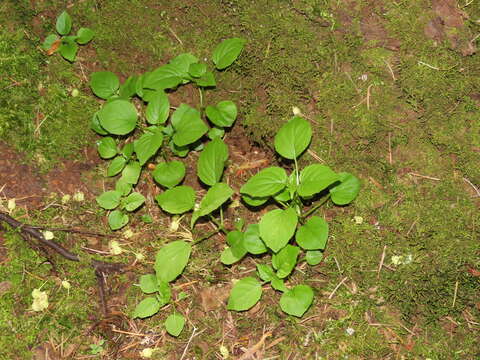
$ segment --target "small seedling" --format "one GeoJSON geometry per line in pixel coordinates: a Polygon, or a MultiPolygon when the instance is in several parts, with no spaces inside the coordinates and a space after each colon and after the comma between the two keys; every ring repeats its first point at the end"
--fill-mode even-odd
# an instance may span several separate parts
{"type": "Polygon", "coordinates": [[[84,45],[90,42],[94,36],[94,32],[88,28],[81,28],[78,30],[76,35],[69,35],[72,28],[72,21],[70,15],[64,10],[58,17],[56,23],[56,30],[58,34],[50,34],[44,41],[42,47],[46,52],[47,55],[52,55],[57,51],[61,54],[63,58],[71,62],[75,61],[76,56],[78,49],[78,45],[84,45]]]}

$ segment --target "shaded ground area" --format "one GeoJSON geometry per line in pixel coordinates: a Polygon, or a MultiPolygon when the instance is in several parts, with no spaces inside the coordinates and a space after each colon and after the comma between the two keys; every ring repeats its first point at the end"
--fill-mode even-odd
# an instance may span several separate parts
{"type": "MultiPolygon", "coordinates": [[[[267,288],[261,302],[247,313],[227,312],[224,304],[233,280],[253,272],[259,258],[248,258],[229,268],[218,262],[226,241],[221,234],[196,246],[186,272],[174,284],[174,299],[186,292],[188,298],[175,304],[187,319],[186,331],[176,340],[163,331],[164,313],[145,320],[131,320],[130,313],[143,296],[136,285],[139,275],[152,272],[153,254],[169,239],[193,238],[211,230],[211,224],[203,221],[192,234],[185,220],[177,232],[168,231],[172,221],[152,200],[159,190],[147,173],[136,188],[147,197],[147,205],[133,215],[130,238],[121,231],[112,235],[129,251],[114,258],[134,266],[125,274],[108,277],[106,298],[113,317],[105,319],[101,316],[96,284],[89,269],[56,258],[55,269],[11,231],[0,231],[0,330],[4,335],[0,355],[11,359],[115,358],[138,359],[144,347],[156,348],[155,359],[236,359],[255,348],[252,359],[398,359],[402,358],[477,359],[480,316],[480,211],[480,60],[479,56],[480,10],[476,4],[447,0],[388,2],[379,0],[359,1],[216,1],[190,2],[144,1],[79,1],[67,6],[76,24],[96,29],[94,42],[80,49],[78,61],[70,65],[58,56],[47,57],[36,48],[53,29],[56,17],[64,8],[54,1],[22,1],[1,3],[0,8],[10,15],[0,39],[0,71],[9,75],[0,79],[0,136],[0,192],[2,210],[7,208],[7,199],[18,198],[14,215],[25,222],[53,228],[73,227],[109,235],[104,214],[95,204],[94,197],[112,184],[101,176],[106,168],[91,145],[98,139],[89,129],[90,118],[99,106],[88,87],[90,72],[109,69],[123,78],[155,68],[181,52],[189,51],[200,57],[210,57],[213,46],[225,37],[242,36],[249,42],[237,63],[218,77],[219,88],[205,93],[209,103],[227,96],[236,100],[241,113],[238,123],[226,137],[231,157],[224,177],[236,191],[258,168],[279,164],[272,151],[272,135],[292,114],[292,107],[297,105],[314,128],[313,150],[302,157],[301,163],[323,162],[336,170],[353,172],[362,179],[362,192],[352,206],[340,208],[328,206],[319,213],[329,221],[331,234],[324,262],[314,268],[299,266],[288,283],[308,282],[316,291],[316,302],[302,319],[289,318],[278,308],[278,294],[267,288]],[[42,286],[49,291],[50,307],[46,313],[31,312],[31,291],[42,286]],[[63,194],[85,193],[84,202],[62,202],[63,194]],[[135,252],[148,255],[145,262],[135,263],[135,252]],[[147,213],[155,219],[151,225],[140,220],[147,213]],[[68,292],[60,284],[66,278],[73,286],[68,292]],[[70,96],[78,88],[80,96],[70,96]]],[[[70,249],[109,259],[109,238],[56,232],[56,239],[70,249]]],[[[226,224],[231,227],[239,216],[254,223],[267,208],[251,213],[241,206],[226,209],[226,224]]],[[[198,104],[198,94],[185,85],[171,98],[172,104],[198,104]]],[[[202,188],[195,176],[195,153],[188,161],[186,182],[202,194],[202,188]]]]}

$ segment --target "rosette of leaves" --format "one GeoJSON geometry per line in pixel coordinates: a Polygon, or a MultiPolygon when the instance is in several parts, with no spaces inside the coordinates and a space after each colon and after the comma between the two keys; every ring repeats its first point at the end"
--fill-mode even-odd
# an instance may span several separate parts
{"type": "MultiPolygon", "coordinates": [[[[133,313],[133,318],[146,318],[155,315],[163,307],[172,303],[172,293],[170,285],[183,271],[187,264],[191,253],[191,245],[184,241],[174,241],[162,247],[156,255],[154,268],[155,274],[142,275],[139,282],[139,286],[143,293],[150,295],[138,303],[133,313]]],[[[178,336],[181,332],[185,323],[184,315],[174,312],[166,320],[165,325],[167,332],[173,336],[178,336]]]]}
{"type": "Polygon", "coordinates": [[[69,35],[72,29],[72,21],[70,15],[64,10],[58,17],[56,23],[56,30],[57,34],[51,34],[43,41],[42,48],[46,51],[47,55],[52,55],[58,51],[63,58],[71,62],[75,61],[79,45],[84,45],[90,42],[94,38],[94,33],[91,29],[83,27],[79,29],[75,35],[69,35]]]}
{"type": "MultiPolygon", "coordinates": [[[[198,109],[183,103],[171,111],[169,93],[185,83],[193,82],[202,94],[203,89],[216,86],[214,74],[207,64],[199,61],[197,57],[189,53],[179,55],[166,64],[144,74],[131,76],[122,83],[116,75],[109,71],[100,71],[92,74],[90,80],[91,90],[96,96],[105,101],[101,109],[94,114],[90,127],[104,138],[97,142],[99,154],[102,158],[111,160],[107,170],[107,176],[120,176],[115,191],[130,191],[137,183],[143,167],[160,153],[167,159],[172,154],[178,157],[186,157],[191,150],[201,151],[197,172],[201,181],[211,187],[195,212],[192,222],[192,227],[198,218],[209,214],[218,208],[229,199],[233,192],[227,185],[220,182],[228,155],[228,150],[222,139],[226,129],[231,127],[235,121],[238,113],[236,105],[229,99],[198,109]],[[208,138],[212,141],[204,145],[203,141],[208,138]],[[136,106],[132,100],[137,97],[136,106]]],[[[156,164],[152,177],[165,190],[155,198],[162,209],[171,214],[181,214],[192,210],[195,204],[195,192],[191,187],[181,184],[185,175],[185,167],[180,160],[166,160],[156,164]]],[[[244,39],[235,38],[226,40],[217,46],[212,55],[212,61],[216,70],[223,70],[232,64],[240,54],[245,43],[244,39]]]]}
{"type": "Polygon", "coordinates": [[[328,198],[336,205],[343,206],[353,201],[359,193],[361,183],[354,175],[344,172],[337,173],[325,165],[315,164],[309,165],[302,169],[298,168],[297,160],[308,147],[311,141],[312,131],[309,122],[300,117],[294,117],[280,128],[275,137],[275,150],[282,157],[293,162],[295,168],[289,175],[283,168],[274,166],[262,170],[248,180],[240,189],[244,201],[251,206],[259,206],[271,199],[282,207],[265,212],[258,224],[249,224],[244,232],[236,230],[227,234],[227,246],[221,254],[221,261],[228,266],[241,260],[247,254],[259,255],[269,253],[272,257],[271,265],[265,264],[257,264],[257,273],[260,280],[250,277],[238,281],[232,290],[228,304],[229,309],[240,311],[249,309],[257,303],[261,296],[262,283],[270,283],[272,288],[281,292],[280,306],[284,312],[299,317],[305,313],[313,301],[313,291],[308,285],[298,285],[289,289],[284,282],[292,272],[299,261],[306,261],[310,266],[321,263],[328,238],[328,223],[320,216],[312,215],[317,208],[325,203],[328,198]]]}

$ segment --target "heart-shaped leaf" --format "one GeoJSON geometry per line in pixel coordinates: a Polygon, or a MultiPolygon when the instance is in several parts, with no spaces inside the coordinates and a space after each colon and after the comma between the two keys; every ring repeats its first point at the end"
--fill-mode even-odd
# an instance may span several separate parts
{"type": "Polygon", "coordinates": [[[116,208],[119,205],[121,196],[122,195],[120,192],[111,190],[113,191],[108,191],[103,193],[99,196],[96,199],[97,203],[103,208],[109,210],[116,208]]]}
{"type": "Polygon", "coordinates": [[[215,106],[207,106],[205,110],[207,116],[211,122],[215,125],[219,127],[228,127],[232,126],[236,119],[238,113],[236,105],[231,101],[221,101],[215,106]]]}
{"type": "Polygon", "coordinates": [[[285,209],[287,210],[275,209],[263,215],[259,223],[260,234],[266,245],[275,252],[277,252],[283,248],[290,240],[295,232],[298,219],[295,210],[291,208],[285,209]]]}
{"type": "Polygon", "coordinates": [[[228,158],[228,148],[221,138],[216,138],[208,143],[200,155],[197,164],[197,172],[201,181],[207,185],[213,186],[216,183],[221,179],[226,162],[228,158]]]}
{"type": "Polygon", "coordinates": [[[310,123],[304,119],[299,117],[293,117],[290,121],[283,125],[275,136],[274,145],[276,150],[282,157],[293,160],[299,156],[308,146],[311,140],[312,132],[310,123]]]}
{"type": "Polygon", "coordinates": [[[277,270],[277,276],[281,279],[287,277],[293,270],[297,263],[297,259],[300,252],[300,250],[298,247],[288,244],[276,254],[272,255],[272,263],[273,267],[277,270]]]}
{"type": "Polygon", "coordinates": [[[119,210],[115,210],[110,213],[108,217],[108,221],[109,225],[112,230],[117,230],[123,227],[127,224],[129,220],[128,215],[119,210]]]}
{"type": "Polygon", "coordinates": [[[105,104],[98,114],[101,126],[107,131],[112,134],[119,135],[126,135],[135,129],[137,122],[138,115],[134,105],[127,100],[117,99],[119,100],[114,100],[105,104]]]}
{"type": "Polygon", "coordinates": [[[177,240],[179,241],[174,241],[162,247],[157,253],[154,267],[158,281],[170,282],[176,279],[183,271],[189,259],[191,252],[191,245],[183,240],[177,240]]]}
{"type": "Polygon", "coordinates": [[[80,28],[77,32],[77,37],[76,39],[77,43],[82,45],[86,44],[92,40],[94,36],[94,32],[91,29],[87,28],[80,28]]]}
{"type": "Polygon", "coordinates": [[[320,192],[325,189],[330,185],[334,183],[339,180],[339,176],[334,172],[327,166],[318,164],[314,164],[306,167],[301,171],[300,176],[300,183],[297,190],[299,195],[303,197],[309,197],[320,192]]]}
{"type": "Polygon", "coordinates": [[[136,307],[133,314],[133,318],[146,318],[151,316],[157,313],[160,309],[160,304],[155,297],[148,297],[144,299],[136,306],[136,307]]]}
{"type": "Polygon", "coordinates": [[[217,183],[209,189],[204,197],[201,201],[198,209],[192,214],[191,225],[192,229],[198,217],[204,216],[209,214],[218,208],[224,203],[232,196],[234,192],[227,184],[223,183],[217,183]]]}
{"type": "Polygon", "coordinates": [[[299,227],[295,236],[297,244],[306,250],[324,250],[327,242],[328,234],[328,223],[324,219],[317,216],[312,216],[305,224],[299,227]]]}
{"type": "Polygon", "coordinates": [[[231,291],[228,301],[227,308],[228,310],[243,311],[247,310],[254,306],[260,299],[262,294],[262,290],[261,283],[256,279],[252,277],[246,277],[236,282],[231,291]]]}
{"type": "Polygon", "coordinates": [[[99,153],[99,154],[102,158],[107,159],[114,157],[117,153],[117,145],[115,141],[112,137],[104,137],[98,142],[98,146],[97,149],[99,153]]]}
{"type": "Polygon", "coordinates": [[[247,40],[240,38],[231,38],[225,40],[218,45],[215,49],[212,55],[212,60],[218,70],[224,69],[231,65],[239,56],[247,40]]]}
{"type": "Polygon", "coordinates": [[[151,124],[163,124],[168,118],[170,109],[170,105],[168,97],[164,92],[165,91],[160,90],[155,92],[150,98],[146,110],[145,114],[147,121],[151,124]]]}
{"type": "Polygon", "coordinates": [[[125,210],[126,210],[130,212],[135,210],[141,206],[145,201],[145,197],[141,194],[137,192],[133,192],[125,198],[124,202],[125,206],[125,210]]]}
{"type": "Polygon", "coordinates": [[[146,131],[139,139],[134,142],[134,149],[140,164],[141,165],[145,164],[151,157],[155,155],[160,148],[162,144],[163,140],[163,135],[160,128],[153,126],[146,129],[146,131]]]}
{"type": "Polygon", "coordinates": [[[178,313],[174,313],[169,316],[168,317],[165,322],[165,327],[168,333],[173,336],[176,337],[180,334],[184,327],[185,323],[185,319],[182,315],[178,313]]]}
{"type": "Polygon", "coordinates": [[[252,177],[241,187],[240,191],[242,194],[246,194],[252,197],[266,197],[271,196],[281,191],[285,188],[287,181],[287,175],[284,169],[279,167],[270,167],[262,170],[252,177]]]}
{"type": "Polygon", "coordinates": [[[243,245],[244,239],[244,234],[239,231],[232,231],[227,234],[227,242],[230,246],[224,249],[221,254],[221,262],[226,265],[230,265],[242,259],[246,255],[247,251],[243,245]]]}
{"type": "Polygon", "coordinates": [[[173,214],[181,214],[190,210],[194,207],[195,201],[195,192],[191,187],[187,186],[178,186],[167,190],[161,194],[156,196],[156,200],[159,204],[162,209],[167,212],[173,214]]]}
{"type": "Polygon", "coordinates": [[[165,187],[171,188],[177,185],[182,181],[184,177],[186,172],[184,163],[180,161],[172,161],[158,164],[152,174],[156,182],[165,187]]]}
{"type": "Polygon", "coordinates": [[[137,184],[141,171],[141,166],[139,162],[137,161],[130,161],[125,167],[122,171],[122,175],[121,179],[130,184],[137,184]]]}
{"type": "Polygon", "coordinates": [[[116,93],[120,86],[120,82],[117,76],[113,72],[107,71],[101,71],[99,72],[95,72],[91,75],[90,80],[90,86],[94,94],[99,97],[103,99],[107,99],[116,93]]]}
{"type": "Polygon", "coordinates": [[[178,146],[184,146],[192,143],[199,139],[208,131],[208,127],[202,120],[199,111],[184,104],[181,104],[173,114],[171,121],[175,132],[173,136],[173,142],[178,146]]]}
{"type": "Polygon", "coordinates": [[[139,282],[140,288],[144,293],[148,294],[156,292],[159,290],[157,279],[157,277],[153,274],[147,274],[141,276],[139,282]]]}
{"type": "Polygon", "coordinates": [[[297,317],[301,317],[309,308],[313,301],[313,291],[310,286],[304,285],[298,285],[293,288],[282,295],[280,299],[280,306],[282,310],[286,313],[297,317]]]}
{"type": "Polygon", "coordinates": [[[68,36],[70,37],[66,37],[62,38],[60,47],[59,48],[59,52],[62,56],[62,57],[71,62],[75,60],[78,49],[78,45],[75,41],[76,37],[74,36],[68,36]]]}
{"type": "Polygon", "coordinates": [[[113,159],[108,167],[107,172],[107,176],[111,177],[116,175],[122,171],[126,164],[126,159],[122,156],[118,156],[113,159]]]}
{"type": "Polygon", "coordinates": [[[311,251],[306,251],[306,256],[305,254],[306,261],[308,264],[312,266],[317,265],[322,262],[324,255],[325,254],[321,251],[315,250],[311,251]]]}
{"type": "Polygon", "coordinates": [[[243,246],[249,253],[257,255],[267,252],[267,248],[260,236],[259,224],[251,224],[247,226],[244,235],[243,246]]]}
{"type": "Polygon", "coordinates": [[[338,205],[344,205],[348,204],[354,200],[358,194],[360,190],[360,180],[350,173],[343,172],[339,174],[340,184],[330,189],[331,198],[334,203],[338,205]]]}

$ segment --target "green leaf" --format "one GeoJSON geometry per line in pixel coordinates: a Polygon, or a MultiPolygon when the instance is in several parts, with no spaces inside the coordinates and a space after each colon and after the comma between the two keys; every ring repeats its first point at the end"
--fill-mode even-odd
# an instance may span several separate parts
{"type": "Polygon", "coordinates": [[[271,285],[273,289],[283,292],[287,292],[288,290],[289,289],[285,286],[284,281],[283,279],[280,279],[276,277],[275,278],[271,280],[271,285]]]}
{"type": "Polygon", "coordinates": [[[168,282],[160,280],[157,277],[158,289],[157,299],[161,305],[159,306],[163,306],[169,303],[171,299],[171,290],[168,282]]]}
{"type": "Polygon", "coordinates": [[[225,40],[218,45],[215,49],[212,55],[212,60],[218,70],[224,69],[231,65],[239,56],[247,40],[240,38],[231,38],[225,40]]]}
{"type": "Polygon", "coordinates": [[[218,137],[219,138],[223,138],[225,131],[226,130],[215,127],[211,127],[207,134],[207,135],[209,138],[209,139],[213,140],[218,137]]]}
{"type": "Polygon", "coordinates": [[[129,76],[125,81],[119,88],[119,95],[121,98],[128,99],[132,97],[136,94],[136,83],[138,79],[138,76],[129,76]]]}
{"type": "Polygon", "coordinates": [[[156,200],[159,204],[162,209],[167,212],[173,214],[181,214],[186,212],[190,210],[194,207],[195,201],[195,192],[191,187],[187,186],[179,186],[167,190],[161,194],[156,196],[156,200]]]}
{"type": "Polygon", "coordinates": [[[42,45],[42,49],[47,51],[51,49],[52,45],[59,39],[57,35],[53,34],[49,34],[45,39],[42,45]]]}
{"type": "Polygon", "coordinates": [[[251,197],[245,194],[243,195],[242,196],[242,200],[248,205],[254,207],[260,206],[264,204],[268,201],[268,197],[259,198],[255,197],[251,197]]]}
{"type": "Polygon", "coordinates": [[[155,297],[147,297],[138,304],[135,309],[133,314],[133,318],[146,318],[151,316],[157,313],[160,309],[160,304],[155,297]]]}
{"type": "Polygon", "coordinates": [[[101,194],[101,195],[96,198],[97,203],[103,208],[109,210],[111,210],[115,208],[119,205],[121,196],[122,195],[120,192],[111,190],[113,191],[108,191],[101,194]]]}
{"type": "Polygon", "coordinates": [[[296,158],[307,148],[310,143],[312,135],[312,132],[310,123],[302,118],[298,117],[294,117],[280,128],[275,137],[274,144],[276,151],[283,157],[292,160],[296,158]]]}
{"type": "Polygon", "coordinates": [[[344,205],[348,204],[354,200],[357,196],[360,190],[360,180],[356,177],[349,173],[343,172],[337,175],[339,175],[340,184],[330,189],[331,198],[334,203],[338,205],[344,205]]]}
{"type": "Polygon", "coordinates": [[[129,211],[130,212],[135,210],[141,206],[145,201],[145,197],[141,194],[137,192],[134,192],[127,196],[124,201],[125,206],[125,210],[129,211]]]}
{"type": "Polygon", "coordinates": [[[139,282],[140,288],[144,293],[148,294],[156,292],[159,290],[157,279],[155,275],[153,274],[148,274],[146,275],[142,275],[139,282]]]}
{"type": "Polygon", "coordinates": [[[182,315],[177,313],[174,313],[169,316],[168,317],[165,322],[165,326],[168,333],[173,336],[176,337],[180,334],[183,329],[185,324],[185,320],[183,316],[182,315]]]}
{"type": "Polygon", "coordinates": [[[94,36],[94,32],[90,29],[88,28],[80,28],[77,33],[77,40],[76,38],[77,43],[78,43],[82,45],[86,44],[92,40],[94,36]]]}
{"type": "Polygon", "coordinates": [[[129,183],[124,180],[126,179],[121,178],[116,182],[115,186],[115,190],[121,193],[123,195],[121,196],[126,196],[131,192],[132,188],[132,184],[129,183]]]}
{"type": "Polygon", "coordinates": [[[295,210],[291,208],[285,209],[287,210],[275,209],[263,215],[259,223],[260,234],[267,246],[275,252],[277,252],[287,244],[295,232],[298,219],[295,210]]]}
{"type": "Polygon", "coordinates": [[[107,176],[111,177],[116,175],[122,171],[126,164],[126,159],[122,156],[118,156],[113,159],[108,167],[107,172],[107,176]]]}
{"type": "Polygon", "coordinates": [[[175,67],[176,68],[178,73],[183,80],[184,80],[183,83],[187,83],[191,78],[189,73],[190,67],[191,65],[197,63],[199,59],[190,53],[184,53],[179,55],[170,61],[169,64],[175,67]]]}
{"type": "Polygon", "coordinates": [[[154,268],[156,273],[157,279],[168,283],[176,279],[183,271],[188,262],[191,252],[191,245],[183,240],[177,240],[179,241],[174,241],[164,246],[157,252],[154,268]]]}
{"type": "Polygon", "coordinates": [[[181,69],[174,65],[170,64],[166,64],[158,68],[150,73],[145,74],[143,81],[143,88],[155,90],[160,90],[171,89],[175,88],[182,83],[183,79],[183,73],[181,69]]]}
{"type": "Polygon", "coordinates": [[[215,106],[207,106],[205,110],[207,116],[213,124],[219,127],[231,127],[235,121],[238,113],[236,105],[231,101],[221,101],[215,106]]]}
{"type": "Polygon", "coordinates": [[[197,219],[202,216],[209,214],[218,208],[224,203],[232,196],[234,192],[227,184],[223,183],[217,183],[209,189],[204,197],[201,201],[198,209],[193,213],[191,221],[191,227],[193,227],[197,219]]]}
{"type": "Polygon", "coordinates": [[[117,153],[117,145],[115,141],[112,137],[105,137],[98,141],[97,149],[99,153],[99,154],[102,158],[107,159],[114,157],[117,153]]]}
{"type": "Polygon", "coordinates": [[[140,165],[144,165],[151,157],[155,155],[162,145],[163,141],[163,135],[160,128],[153,126],[146,129],[146,131],[139,139],[134,142],[134,149],[140,164],[140,165]]]}
{"type": "Polygon", "coordinates": [[[182,181],[184,177],[186,172],[184,163],[180,161],[172,161],[158,164],[152,174],[156,182],[165,187],[171,188],[177,185],[182,181]]]}
{"type": "Polygon", "coordinates": [[[188,71],[189,75],[195,78],[198,78],[205,74],[207,70],[207,65],[203,63],[193,63],[192,65],[191,63],[188,71]]]}
{"type": "Polygon", "coordinates": [[[306,167],[301,171],[300,176],[300,183],[297,190],[299,195],[302,197],[309,197],[320,192],[325,189],[330,185],[334,183],[339,180],[338,174],[332,171],[328,166],[318,164],[314,164],[306,167]]]}
{"type": "Polygon", "coordinates": [[[262,170],[252,177],[241,187],[240,191],[242,194],[246,194],[252,197],[266,197],[271,196],[281,191],[285,188],[287,181],[287,175],[284,169],[279,167],[270,167],[262,170]]]}
{"type": "Polygon", "coordinates": [[[134,151],[134,144],[130,142],[131,143],[128,143],[124,144],[123,148],[122,148],[121,152],[127,161],[130,160],[131,157],[134,151]]]}
{"type": "Polygon", "coordinates": [[[130,184],[137,184],[141,171],[141,165],[136,161],[130,161],[125,167],[122,172],[122,179],[126,182],[130,184]]]}
{"type": "Polygon", "coordinates": [[[314,250],[312,251],[306,251],[306,260],[308,264],[312,266],[317,265],[322,262],[324,255],[322,251],[314,250]]]}
{"type": "Polygon", "coordinates": [[[118,100],[114,100],[105,104],[98,114],[101,126],[107,131],[112,134],[119,135],[126,135],[136,128],[138,115],[135,106],[127,100],[119,99],[118,100]]]}
{"type": "Polygon", "coordinates": [[[327,242],[328,234],[328,223],[324,219],[317,216],[312,216],[305,224],[299,227],[295,236],[297,244],[306,250],[324,250],[327,242]]]}
{"type": "Polygon", "coordinates": [[[67,34],[71,31],[72,23],[71,18],[67,12],[63,11],[58,17],[56,23],[56,28],[57,32],[61,35],[69,35],[67,34]]]}
{"type": "Polygon", "coordinates": [[[92,118],[90,128],[94,131],[100,135],[107,135],[108,133],[106,130],[101,127],[100,122],[98,115],[98,111],[96,112],[95,112],[92,118]]]}
{"type": "Polygon", "coordinates": [[[291,193],[288,187],[288,185],[287,183],[287,187],[282,190],[281,192],[276,194],[273,198],[277,201],[282,202],[286,202],[292,200],[291,193]]]}
{"type": "Polygon", "coordinates": [[[205,73],[200,77],[199,78],[195,78],[194,81],[197,85],[197,86],[204,87],[215,87],[216,85],[216,81],[213,73],[208,71],[205,73]]]}
{"type": "Polygon", "coordinates": [[[261,254],[267,252],[267,247],[263,241],[260,237],[259,224],[249,224],[246,229],[244,235],[243,245],[248,252],[256,255],[261,254]]]}
{"type": "Polygon", "coordinates": [[[161,124],[165,123],[169,116],[170,106],[169,100],[167,95],[161,90],[155,92],[149,100],[146,110],[145,114],[147,121],[151,124],[161,124]]]}
{"type": "Polygon", "coordinates": [[[75,60],[78,49],[78,46],[74,39],[77,37],[64,37],[58,50],[62,57],[71,62],[75,60]]]}
{"type": "Polygon", "coordinates": [[[288,276],[292,272],[295,267],[297,263],[297,259],[300,252],[300,250],[298,247],[288,244],[276,254],[272,255],[272,263],[273,267],[277,270],[277,274],[278,278],[282,279],[288,276]]]}
{"type": "Polygon", "coordinates": [[[221,262],[226,265],[230,265],[241,260],[245,256],[247,252],[243,245],[244,238],[244,234],[239,231],[232,231],[227,234],[227,243],[231,246],[224,249],[221,254],[221,262]]]}
{"type": "Polygon", "coordinates": [[[120,82],[117,76],[113,72],[107,71],[100,71],[92,73],[89,85],[95,95],[103,99],[107,99],[116,94],[120,86],[120,82]]]}
{"type": "Polygon", "coordinates": [[[310,286],[304,285],[298,285],[293,288],[282,295],[280,301],[280,306],[282,310],[286,313],[297,317],[301,317],[309,308],[313,301],[313,291],[310,286]]]}
{"type": "Polygon", "coordinates": [[[117,230],[123,227],[127,224],[129,220],[128,215],[119,210],[115,210],[110,213],[108,217],[108,221],[109,225],[112,230],[117,230]]]}
{"type": "Polygon", "coordinates": [[[186,157],[190,151],[190,147],[188,145],[184,146],[178,146],[174,144],[173,140],[171,140],[169,144],[169,146],[173,153],[174,154],[179,157],[186,157]]]}
{"type": "Polygon", "coordinates": [[[264,281],[269,282],[276,278],[275,272],[274,271],[271,266],[270,266],[266,264],[258,264],[256,265],[258,276],[264,281]]]}
{"type": "Polygon", "coordinates": [[[203,122],[199,111],[182,103],[172,115],[172,124],[175,131],[173,138],[173,142],[178,146],[184,146],[193,143],[204,135],[208,130],[207,125],[203,122]]]}
{"type": "Polygon", "coordinates": [[[197,164],[197,172],[200,179],[204,184],[212,186],[216,183],[219,182],[222,176],[225,165],[228,158],[228,148],[221,138],[216,138],[208,143],[200,155],[197,164]]]}
{"type": "Polygon", "coordinates": [[[256,279],[252,277],[246,277],[236,282],[231,291],[228,301],[227,308],[228,310],[243,311],[247,310],[253,307],[260,299],[262,294],[262,290],[261,283],[256,279]]]}

